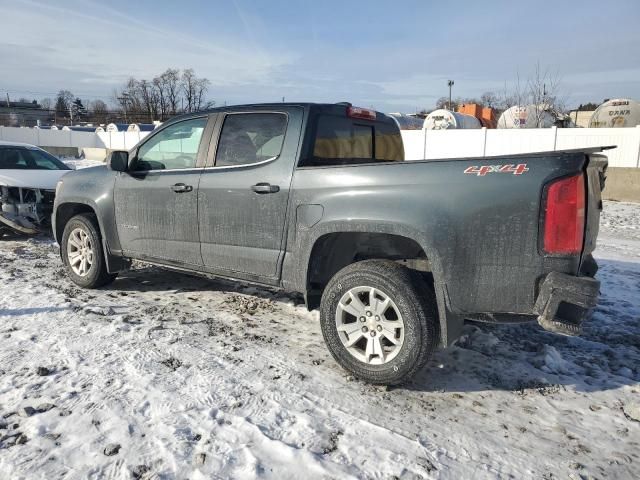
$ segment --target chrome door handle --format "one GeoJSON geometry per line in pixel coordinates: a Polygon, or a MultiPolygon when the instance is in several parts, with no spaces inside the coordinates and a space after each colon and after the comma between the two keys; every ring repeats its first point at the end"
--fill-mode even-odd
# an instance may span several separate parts
{"type": "Polygon", "coordinates": [[[255,192],[259,194],[264,194],[275,193],[279,192],[280,189],[278,185],[272,185],[268,183],[262,182],[252,186],[251,189],[255,192]]]}
{"type": "Polygon", "coordinates": [[[193,188],[191,185],[186,185],[182,183],[178,183],[171,186],[171,190],[176,193],[192,192],[193,188]]]}

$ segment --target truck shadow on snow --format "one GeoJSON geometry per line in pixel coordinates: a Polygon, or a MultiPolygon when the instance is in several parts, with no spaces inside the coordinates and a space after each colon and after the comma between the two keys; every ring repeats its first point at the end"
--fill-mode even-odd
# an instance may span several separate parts
{"type": "MultiPolygon", "coordinates": [[[[534,323],[503,325],[468,323],[461,338],[453,346],[438,352],[427,366],[409,383],[397,390],[462,392],[495,390],[508,390],[524,394],[533,390],[543,395],[559,391],[570,385],[578,391],[588,392],[612,389],[640,383],[640,295],[640,264],[600,259],[601,298],[592,318],[584,326],[583,336],[577,337],[566,337],[547,332],[534,323]]],[[[223,280],[203,278],[150,266],[135,269],[125,273],[107,289],[125,292],[217,292],[246,294],[280,303],[288,302],[301,303],[301,296],[278,293],[274,290],[223,280]]],[[[325,364],[338,376],[345,375],[341,368],[329,360],[329,354],[325,351],[328,360],[325,364]]],[[[296,355],[295,351],[286,355],[296,355]]]]}
{"type": "Polygon", "coordinates": [[[437,353],[428,367],[419,374],[407,388],[413,390],[446,391],[508,390],[523,393],[534,390],[543,395],[555,392],[571,385],[578,391],[589,392],[619,388],[623,385],[640,385],[640,294],[640,264],[613,260],[599,260],[600,269],[597,276],[601,282],[601,296],[592,318],[584,324],[582,336],[566,337],[547,332],[534,323],[503,325],[468,323],[462,337],[451,347],[437,353]]]}
{"type": "Polygon", "coordinates": [[[51,313],[63,311],[68,311],[72,309],[69,307],[52,307],[32,307],[13,309],[0,308],[0,317],[5,316],[15,317],[31,315],[45,313],[51,313]]]}
{"type": "MultiPolygon", "coordinates": [[[[247,293],[262,298],[272,298],[277,290],[219,278],[210,278],[198,275],[180,272],[153,266],[140,266],[129,271],[121,273],[115,283],[106,288],[127,292],[186,292],[190,291],[247,293]]],[[[301,299],[302,295],[286,294],[292,298],[301,299]]]]}

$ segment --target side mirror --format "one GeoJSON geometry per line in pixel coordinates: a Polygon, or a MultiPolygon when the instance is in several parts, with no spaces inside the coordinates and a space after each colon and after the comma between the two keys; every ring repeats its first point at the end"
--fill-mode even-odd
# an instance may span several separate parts
{"type": "Polygon", "coordinates": [[[128,151],[112,151],[109,156],[107,160],[107,165],[109,169],[118,172],[123,172],[127,171],[129,158],[129,154],[128,151]]]}

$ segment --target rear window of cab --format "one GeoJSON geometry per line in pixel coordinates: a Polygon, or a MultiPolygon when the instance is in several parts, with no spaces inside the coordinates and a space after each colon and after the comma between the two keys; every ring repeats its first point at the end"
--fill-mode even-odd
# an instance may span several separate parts
{"type": "Polygon", "coordinates": [[[401,135],[395,124],[382,122],[370,121],[335,115],[319,115],[317,118],[311,155],[307,158],[302,160],[300,166],[304,167],[317,166],[345,165],[378,162],[404,161],[404,153],[401,135]]]}

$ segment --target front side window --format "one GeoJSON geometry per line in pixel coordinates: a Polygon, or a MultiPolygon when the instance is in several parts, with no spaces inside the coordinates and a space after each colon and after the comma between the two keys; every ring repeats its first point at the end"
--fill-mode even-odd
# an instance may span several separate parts
{"type": "Polygon", "coordinates": [[[10,148],[0,148],[0,169],[17,169],[40,170],[69,170],[69,167],[52,155],[44,151],[30,148],[10,148]]]}
{"type": "Polygon", "coordinates": [[[243,113],[228,115],[224,121],[217,150],[215,166],[232,166],[252,164],[276,157],[281,153],[287,122],[287,115],[279,113],[243,113]]]}
{"type": "Polygon", "coordinates": [[[140,171],[196,168],[197,154],[204,129],[208,118],[196,118],[176,123],[167,127],[152,137],[138,149],[137,159],[133,170],[140,171]]]}

